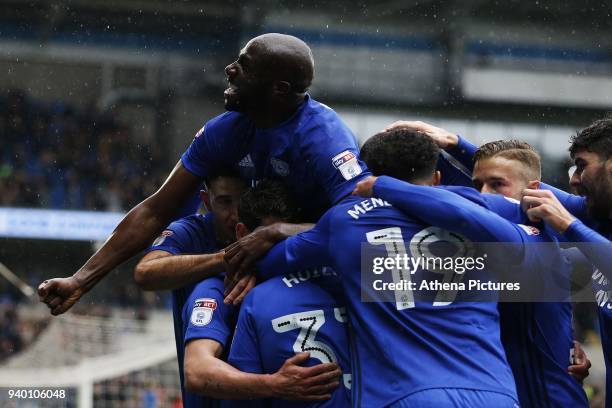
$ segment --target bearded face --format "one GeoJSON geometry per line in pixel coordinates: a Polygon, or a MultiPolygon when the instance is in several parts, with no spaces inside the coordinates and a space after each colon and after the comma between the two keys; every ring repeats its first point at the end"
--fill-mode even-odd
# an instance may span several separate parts
{"type": "Polygon", "coordinates": [[[605,160],[595,153],[582,150],[577,152],[574,157],[576,166],[576,170],[570,182],[579,195],[586,197],[588,214],[591,218],[602,221],[609,219],[612,214],[612,159],[605,160]]]}

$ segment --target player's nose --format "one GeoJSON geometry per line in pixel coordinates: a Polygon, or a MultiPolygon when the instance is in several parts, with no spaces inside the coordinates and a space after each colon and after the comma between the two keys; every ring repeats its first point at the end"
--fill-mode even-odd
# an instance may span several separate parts
{"type": "Polygon", "coordinates": [[[571,177],[569,183],[573,188],[576,188],[580,186],[581,182],[580,176],[579,176],[578,172],[574,172],[571,177]]]}
{"type": "Polygon", "coordinates": [[[235,61],[225,67],[224,71],[227,77],[231,80],[231,79],[236,72],[236,68],[235,66],[236,62],[235,61]]]}

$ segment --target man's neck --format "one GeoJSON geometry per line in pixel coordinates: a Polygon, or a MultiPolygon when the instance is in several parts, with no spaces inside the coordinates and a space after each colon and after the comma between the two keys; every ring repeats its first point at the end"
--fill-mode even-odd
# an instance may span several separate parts
{"type": "Polygon", "coordinates": [[[296,112],[299,107],[305,100],[305,96],[302,95],[290,100],[280,101],[276,103],[270,104],[266,107],[267,109],[257,112],[249,112],[247,114],[258,128],[269,128],[274,127],[286,121],[296,112]]]}

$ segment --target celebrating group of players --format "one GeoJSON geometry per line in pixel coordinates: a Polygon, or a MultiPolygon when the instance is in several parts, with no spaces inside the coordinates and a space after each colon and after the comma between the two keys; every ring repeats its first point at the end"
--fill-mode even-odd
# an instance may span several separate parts
{"type": "MultiPolygon", "coordinates": [[[[455,293],[441,300],[417,298],[410,290],[399,291],[390,302],[364,302],[361,271],[363,245],[400,255],[410,252],[430,253],[432,243],[448,241],[512,243],[494,257],[518,275],[555,276],[555,290],[569,293],[571,264],[581,263],[592,267],[606,367],[611,368],[612,306],[607,294],[612,254],[612,119],[599,120],[573,138],[570,151],[577,167],[570,182],[580,197],[540,183],[540,157],[530,145],[516,141],[495,141],[478,148],[451,132],[420,122],[397,122],[368,140],[359,151],[352,133],[332,109],[312,99],[306,92],[313,78],[314,66],[310,48],[296,37],[269,33],[249,40],[236,61],[225,68],[229,86],[224,93],[227,112],[205,123],[160,190],[130,211],[101,249],[73,277],[49,279],[39,286],[39,295],[55,315],[65,312],[113,268],[148,246],[148,251],[134,270],[137,283],[147,290],[172,290],[175,331],[184,406],[477,407],[585,407],[589,405],[581,384],[591,364],[573,340],[571,302],[477,302],[467,293],[455,293]],[[209,211],[206,215],[190,215],[170,223],[204,180],[201,196],[209,211]]],[[[410,277],[415,282],[442,278],[437,271],[420,270],[410,277]]],[[[491,270],[469,271],[470,279],[492,280],[491,270]]],[[[608,407],[612,407],[612,385],[607,381],[608,407]]]]}

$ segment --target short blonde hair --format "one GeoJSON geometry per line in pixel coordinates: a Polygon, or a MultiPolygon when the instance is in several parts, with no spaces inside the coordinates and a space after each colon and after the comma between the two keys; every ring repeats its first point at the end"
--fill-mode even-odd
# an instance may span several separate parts
{"type": "Polygon", "coordinates": [[[541,158],[535,148],[528,143],[520,140],[511,139],[509,140],[500,140],[487,143],[481,146],[475,153],[474,158],[475,163],[481,160],[489,159],[495,157],[502,157],[509,160],[513,160],[525,164],[532,173],[539,180],[541,177],[541,158]]]}

